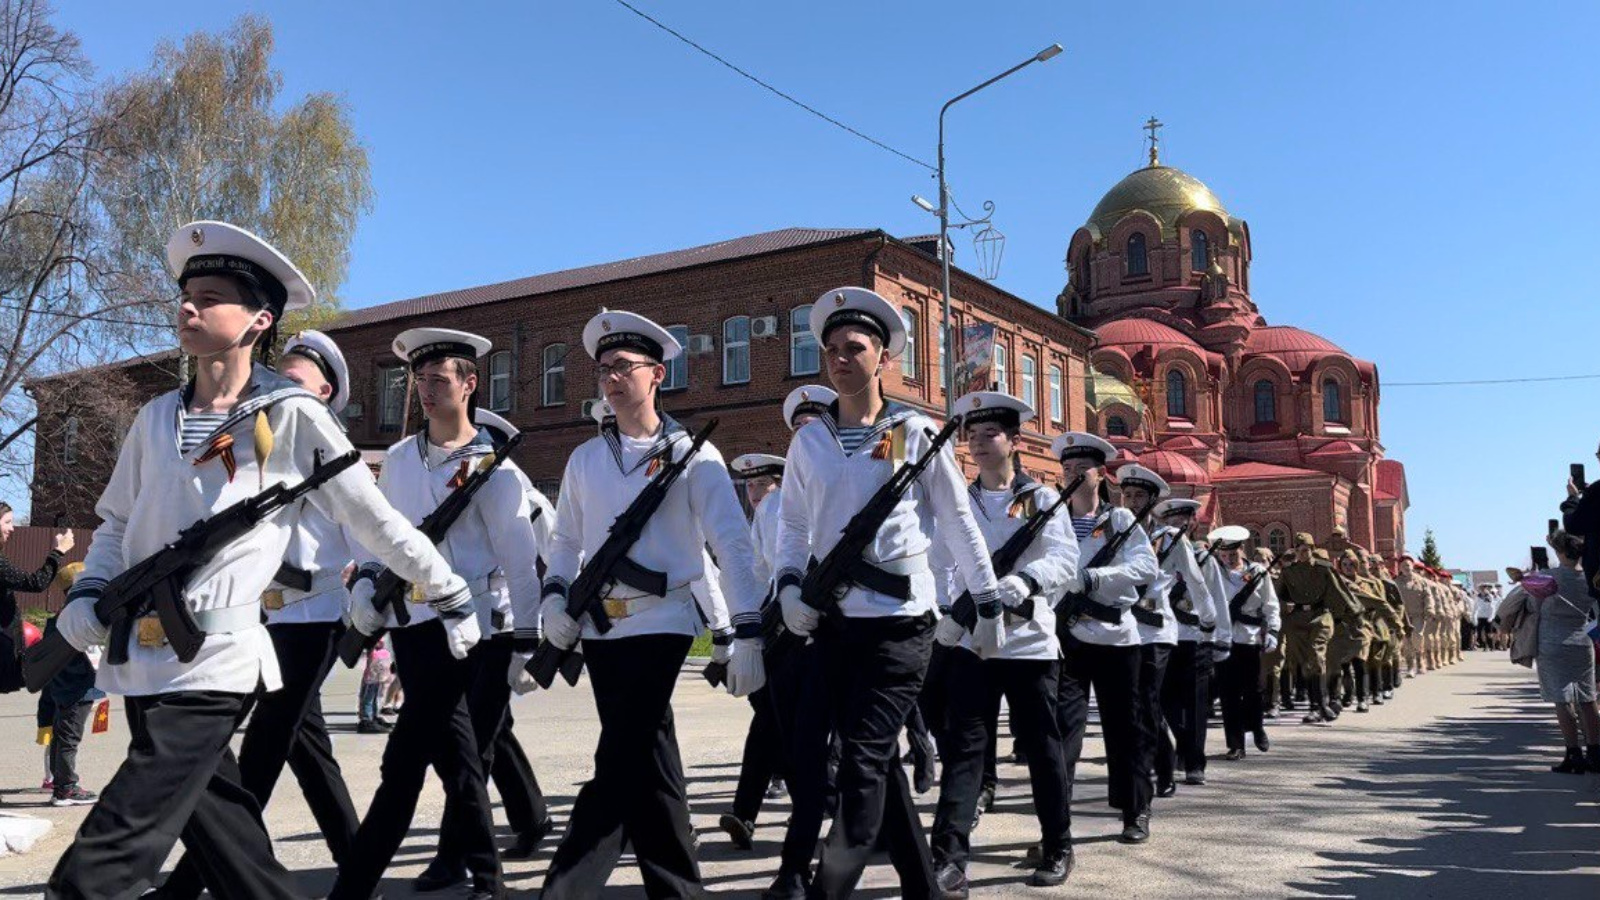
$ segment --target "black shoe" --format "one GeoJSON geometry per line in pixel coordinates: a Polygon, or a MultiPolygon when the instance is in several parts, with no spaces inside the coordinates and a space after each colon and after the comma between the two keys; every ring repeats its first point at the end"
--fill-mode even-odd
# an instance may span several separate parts
{"type": "Polygon", "coordinates": [[[743,820],[732,813],[721,815],[718,826],[727,833],[736,849],[747,851],[753,848],[753,822],[743,820]]]}
{"type": "Polygon", "coordinates": [[[1263,718],[1269,720],[1276,720],[1279,716],[1279,706],[1271,706],[1262,712],[1263,718]]]}
{"type": "Polygon", "coordinates": [[[936,751],[930,736],[913,732],[909,736],[911,751],[910,755],[914,765],[913,780],[914,792],[920,795],[927,792],[937,780],[936,759],[936,751]]]}
{"type": "Polygon", "coordinates": [[[1285,697],[1280,699],[1280,708],[1285,711],[1294,711],[1298,708],[1296,702],[1293,698],[1285,697]]]}
{"type": "Polygon", "coordinates": [[[418,892],[433,892],[445,890],[466,883],[469,879],[469,874],[461,862],[447,861],[436,856],[420,875],[413,880],[412,887],[418,892]]]}
{"type": "Polygon", "coordinates": [[[960,900],[969,896],[969,885],[965,872],[953,863],[947,863],[937,871],[936,882],[937,896],[944,900],[960,900]]]}
{"type": "Polygon", "coordinates": [[[385,733],[371,720],[363,720],[358,722],[356,730],[358,734],[370,734],[385,733]]]}
{"type": "Polygon", "coordinates": [[[1121,833],[1117,838],[1118,842],[1126,844],[1142,844],[1149,840],[1149,825],[1150,819],[1149,812],[1138,814],[1131,822],[1126,822],[1121,833]]]}
{"type": "Polygon", "coordinates": [[[979,808],[984,812],[992,812],[994,808],[995,802],[996,786],[992,784],[986,784],[980,789],[979,804],[979,808]]]}
{"type": "Polygon", "coordinates": [[[475,887],[467,896],[467,900],[503,900],[507,893],[502,889],[498,889],[475,887]]]}
{"type": "Polygon", "coordinates": [[[1585,748],[1584,755],[1585,766],[1592,772],[1600,773],[1600,745],[1589,745],[1585,748]]]}
{"type": "Polygon", "coordinates": [[[1206,784],[1206,776],[1203,770],[1187,772],[1183,784],[1191,786],[1202,786],[1206,784]]]}
{"type": "Polygon", "coordinates": [[[1337,720],[1341,714],[1342,708],[1336,705],[1324,707],[1322,713],[1324,718],[1330,722],[1337,720]]]}
{"type": "Polygon", "coordinates": [[[1239,761],[1246,758],[1246,751],[1242,748],[1230,748],[1225,755],[1224,759],[1228,761],[1239,761]]]}
{"type": "Polygon", "coordinates": [[[1168,798],[1176,795],[1176,783],[1169,781],[1162,783],[1158,783],[1156,790],[1156,796],[1162,798],[1168,798]]]}
{"type": "Polygon", "coordinates": [[[1065,882],[1073,870],[1075,863],[1073,852],[1068,849],[1049,853],[1041,858],[1030,876],[1028,883],[1033,886],[1047,887],[1060,885],[1065,882]]]}
{"type": "Polygon", "coordinates": [[[1582,774],[1590,770],[1585,763],[1582,751],[1577,748],[1568,748],[1565,756],[1561,763],[1551,767],[1551,772],[1566,774],[1582,774]]]}
{"type": "Polygon", "coordinates": [[[1254,743],[1258,750],[1262,752],[1269,752],[1271,744],[1266,730],[1264,729],[1256,729],[1253,733],[1254,743]]]}
{"type": "Polygon", "coordinates": [[[547,837],[554,827],[553,819],[548,818],[528,832],[520,833],[512,847],[502,852],[502,857],[506,859],[521,860],[532,858],[536,851],[539,844],[547,837]]]}
{"type": "Polygon", "coordinates": [[[1325,711],[1331,711],[1333,717],[1337,717],[1343,710],[1349,704],[1343,703],[1338,700],[1330,700],[1324,707],[1325,711]]]}
{"type": "Polygon", "coordinates": [[[765,794],[766,799],[776,800],[782,798],[787,792],[786,784],[783,778],[774,776],[770,781],[765,794]]]}
{"type": "Polygon", "coordinates": [[[1320,710],[1314,709],[1301,719],[1302,724],[1311,725],[1325,725],[1331,723],[1335,717],[1328,709],[1320,710]]]}
{"type": "Polygon", "coordinates": [[[804,900],[809,886],[808,880],[804,873],[780,869],[772,884],[762,894],[763,900],[804,900]]]}

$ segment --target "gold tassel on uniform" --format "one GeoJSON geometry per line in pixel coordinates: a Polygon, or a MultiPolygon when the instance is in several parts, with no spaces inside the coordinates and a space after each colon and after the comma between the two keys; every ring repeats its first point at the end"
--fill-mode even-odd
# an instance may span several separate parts
{"type": "Polygon", "coordinates": [[[255,418],[253,434],[255,455],[258,468],[258,490],[264,490],[264,480],[267,460],[274,447],[274,438],[265,410],[258,412],[255,418]]]}

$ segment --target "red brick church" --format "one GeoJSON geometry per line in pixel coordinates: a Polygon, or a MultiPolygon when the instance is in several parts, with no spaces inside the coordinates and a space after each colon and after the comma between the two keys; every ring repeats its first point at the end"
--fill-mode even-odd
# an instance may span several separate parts
{"type": "Polygon", "coordinates": [[[1391,558],[1404,551],[1405,472],[1400,462],[1384,458],[1378,421],[1379,383],[1377,368],[1318,335],[1289,325],[1269,325],[1250,295],[1251,238],[1248,223],[1229,214],[1219,199],[1197,178],[1160,162],[1153,127],[1149,163],[1110,188],[1069,242],[1069,282],[1057,300],[1061,316],[1098,332],[1099,343],[1092,353],[1088,422],[1121,449],[1124,461],[1136,460],[1167,478],[1178,494],[1202,500],[1206,521],[1249,526],[1261,545],[1281,551],[1298,531],[1310,532],[1321,541],[1341,527],[1352,541],[1391,558]]]}

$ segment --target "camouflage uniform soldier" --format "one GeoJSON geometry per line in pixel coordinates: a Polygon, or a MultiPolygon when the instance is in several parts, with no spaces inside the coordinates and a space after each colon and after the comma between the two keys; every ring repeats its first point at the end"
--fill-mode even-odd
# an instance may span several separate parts
{"type": "Polygon", "coordinates": [[[1302,677],[1308,686],[1310,710],[1303,720],[1304,724],[1318,724],[1332,721],[1338,715],[1328,704],[1324,689],[1326,679],[1328,643],[1333,633],[1333,610],[1337,609],[1341,615],[1349,615],[1360,607],[1339,580],[1323,553],[1316,551],[1314,539],[1307,532],[1295,535],[1295,561],[1283,569],[1278,582],[1278,587],[1287,665],[1302,677]]]}
{"type": "Polygon", "coordinates": [[[1402,556],[1399,565],[1399,574],[1396,580],[1410,625],[1410,629],[1404,645],[1403,660],[1407,677],[1414,677],[1422,672],[1426,661],[1427,626],[1431,614],[1432,598],[1427,580],[1417,568],[1415,560],[1409,556],[1402,556]]]}

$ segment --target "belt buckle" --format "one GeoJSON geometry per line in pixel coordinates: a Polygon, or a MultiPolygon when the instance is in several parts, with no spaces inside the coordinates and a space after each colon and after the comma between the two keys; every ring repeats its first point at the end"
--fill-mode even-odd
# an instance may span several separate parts
{"type": "Polygon", "coordinates": [[[608,618],[614,620],[626,618],[630,615],[630,600],[606,598],[602,602],[603,609],[608,618]]]}
{"type": "Polygon", "coordinates": [[[285,604],[283,591],[279,589],[269,589],[262,594],[261,601],[264,608],[270,611],[277,611],[282,609],[285,604]]]}
{"type": "Polygon", "coordinates": [[[412,584],[407,594],[407,598],[410,603],[417,605],[422,605],[427,602],[421,584],[412,584]]]}
{"type": "Polygon", "coordinates": [[[140,646],[148,648],[158,648],[166,645],[167,641],[165,633],[159,618],[145,617],[138,620],[137,639],[140,646]]]}

